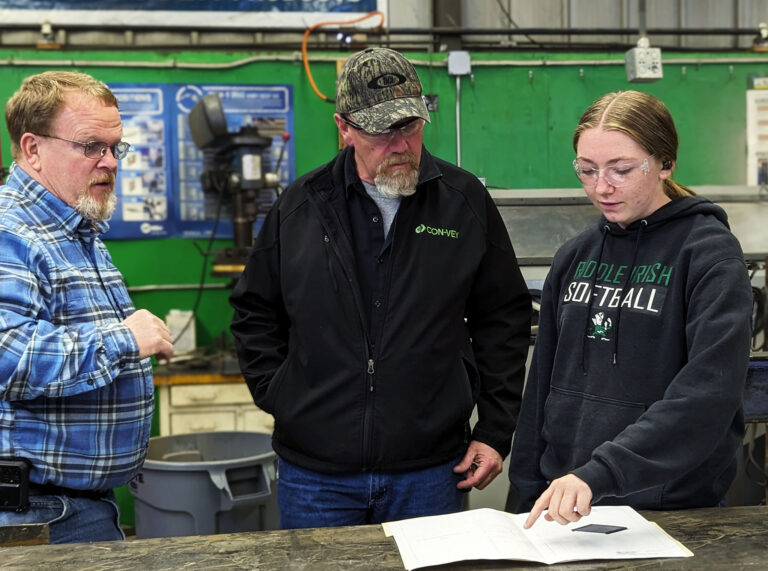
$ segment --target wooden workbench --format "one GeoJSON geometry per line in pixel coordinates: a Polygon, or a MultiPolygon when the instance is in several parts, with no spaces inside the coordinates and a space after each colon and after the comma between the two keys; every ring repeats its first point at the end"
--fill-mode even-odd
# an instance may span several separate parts
{"type": "MultiPolygon", "coordinates": [[[[70,545],[50,545],[0,548],[0,569],[99,570],[255,569],[264,570],[328,570],[348,569],[371,570],[402,570],[403,566],[394,539],[385,537],[380,526],[368,526],[299,530],[271,531],[70,545]]],[[[655,522],[694,553],[692,558],[590,562],[548,566],[511,562],[474,561],[444,566],[438,569],[549,569],[553,570],[622,569],[721,569],[746,568],[765,569],[768,564],[768,508],[760,506],[661,512],[642,512],[644,516],[655,522]]]]}

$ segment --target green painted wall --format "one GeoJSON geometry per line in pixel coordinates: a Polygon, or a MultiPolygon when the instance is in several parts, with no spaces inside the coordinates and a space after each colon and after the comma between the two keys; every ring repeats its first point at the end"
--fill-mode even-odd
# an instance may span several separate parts
{"type": "MultiPolygon", "coordinates": [[[[726,185],[745,184],[746,139],[745,134],[745,92],[750,74],[768,74],[768,59],[754,54],[692,54],[665,56],[663,80],[647,84],[629,84],[624,75],[623,54],[607,53],[581,54],[498,54],[472,53],[473,75],[460,78],[461,146],[463,167],[486,179],[488,186],[507,188],[576,188],[570,164],[573,156],[571,133],[583,109],[605,92],[631,88],[645,90],[663,99],[677,121],[681,142],[676,179],[690,185],[726,185]],[[687,62],[674,63],[685,56],[687,62]]],[[[54,68],[83,70],[106,82],[169,83],[285,84],[293,85],[295,122],[296,170],[299,175],[332,158],[337,150],[337,133],[332,119],[333,107],[314,94],[299,57],[293,52],[276,54],[254,53],[223,53],[208,51],[168,53],[142,51],[124,52],[42,52],[0,49],[0,101],[5,101],[27,75],[54,68]],[[223,64],[226,68],[184,69],[189,64],[223,64]],[[261,60],[237,65],[231,64],[257,56],[261,60]]],[[[198,284],[203,260],[191,239],[160,239],[106,242],[129,287],[156,284],[198,284]]],[[[407,54],[419,62],[417,68],[427,93],[439,95],[438,109],[425,133],[425,144],[435,155],[456,162],[456,78],[448,75],[444,55],[407,54]]],[[[222,334],[226,337],[231,316],[225,289],[205,291],[198,314],[197,343],[211,347],[222,334]]],[[[170,308],[192,309],[196,293],[190,290],[133,293],[134,304],[163,317],[170,308]]],[[[334,53],[310,66],[318,89],[333,97],[337,58],[345,57],[345,53],[334,53]]],[[[132,502],[126,488],[118,491],[125,524],[133,524],[132,502]]],[[[0,129],[0,147],[5,167],[10,163],[10,146],[4,123],[0,129]]],[[[206,277],[208,283],[227,280],[206,277]]],[[[217,248],[229,242],[217,241],[217,248]]]]}

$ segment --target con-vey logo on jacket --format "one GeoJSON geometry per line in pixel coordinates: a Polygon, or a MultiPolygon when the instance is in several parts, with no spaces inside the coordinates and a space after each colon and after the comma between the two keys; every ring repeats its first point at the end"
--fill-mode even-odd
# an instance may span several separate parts
{"type": "Polygon", "coordinates": [[[459,233],[457,230],[444,228],[439,228],[423,224],[419,224],[415,229],[416,234],[426,234],[439,237],[445,237],[453,239],[459,239],[459,233]]]}

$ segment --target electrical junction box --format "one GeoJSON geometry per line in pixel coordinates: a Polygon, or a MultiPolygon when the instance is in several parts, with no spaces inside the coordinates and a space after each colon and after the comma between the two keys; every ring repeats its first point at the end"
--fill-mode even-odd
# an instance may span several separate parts
{"type": "Polygon", "coordinates": [[[449,75],[467,75],[471,74],[471,61],[469,53],[466,51],[451,51],[448,55],[447,65],[449,75]]]}
{"type": "Polygon", "coordinates": [[[661,48],[656,48],[638,46],[627,51],[625,57],[625,64],[627,80],[630,82],[652,82],[663,78],[661,54],[661,48]]]}

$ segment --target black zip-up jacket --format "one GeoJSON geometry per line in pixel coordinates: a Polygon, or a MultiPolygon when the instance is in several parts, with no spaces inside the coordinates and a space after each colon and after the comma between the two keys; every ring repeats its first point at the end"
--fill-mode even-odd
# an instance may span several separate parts
{"type": "Polygon", "coordinates": [[[504,224],[488,192],[474,176],[423,151],[416,194],[403,198],[394,222],[387,305],[379,339],[369,339],[355,265],[344,183],[344,166],[351,149],[345,149],[332,161],[295,181],[279,196],[257,236],[248,264],[229,298],[235,310],[232,325],[242,371],[256,404],[275,417],[273,448],[283,458],[305,468],[328,473],[367,470],[415,470],[450,461],[463,454],[470,439],[486,443],[507,456],[519,409],[530,330],[531,302],[504,224]],[[469,417],[477,403],[479,420],[470,434],[469,417]]]}

